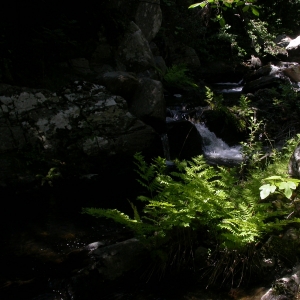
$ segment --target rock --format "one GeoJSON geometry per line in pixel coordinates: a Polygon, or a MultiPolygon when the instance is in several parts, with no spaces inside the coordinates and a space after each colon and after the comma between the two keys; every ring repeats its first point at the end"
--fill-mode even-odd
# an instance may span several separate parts
{"type": "Polygon", "coordinates": [[[94,250],[90,251],[89,255],[94,263],[87,268],[91,270],[97,269],[104,279],[113,280],[117,278],[136,267],[141,265],[149,253],[145,246],[138,240],[134,238],[116,244],[101,248],[97,248],[94,250]]]}
{"type": "Polygon", "coordinates": [[[283,35],[278,35],[275,40],[276,45],[281,46],[279,47],[284,47],[284,48],[288,46],[292,39],[293,38],[291,38],[285,34],[281,34],[283,35]]]}
{"type": "MultiPolygon", "coordinates": [[[[16,172],[15,168],[18,164],[10,165],[15,161],[13,153],[18,150],[27,149],[34,149],[38,157],[49,157],[54,158],[59,153],[61,159],[69,160],[76,159],[78,168],[87,161],[94,161],[93,164],[114,155],[119,154],[132,156],[135,152],[144,150],[151,146],[156,136],[154,130],[130,113],[125,99],[120,96],[109,93],[104,86],[86,82],[77,81],[59,93],[52,93],[48,91],[14,87],[6,85],[0,87],[2,94],[0,101],[2,116],[0,124],[0,164],[5,167],[0,175],[0,182],[16,172]],[[11,159],[6,158],[9,152],[11,159]],[[7,160],[8,164],[1,163],[7,160]]],[[[153,113],[159,109],[153,104],[153,113]]],[[[164,97],[156,93],[161,102],[164,97]]],[[[89,174],[89,169],[84,171],[89,174]]],[[[155,102],[158,99],[151,99],[155,102]]]]}
{"type": "Polygon", "coordinates": [[[244,84],[243,92],[247,93],[251,93],[256,91],[260,89],[269,88],[274,86],[278,86],[278,84],[283,82],[290,83],[290,78],[294,82],[299,82],[300,78],[300,68],[298,63],[292,62],[272,62],[247,75],[246,75],[244,79],[246,83],[244,84]]]}
{"type": "Polygon", "coordinates": [[[147,78],[141,78],[139,81],[139,85],[133,97],[129,102],[129,108],[130,112],[146,123],[150,125],[158,131],[163,130],[159,127],[164,126],[165,122],[166,114],[166,105],[164,97],[164,92],[162,83],[160,81],[154,80],[147,78]]]}
{"type": "Polygon", "coordinates": [[[137,78],[134,73],[131,73],[119,71],[114,71],[116,72],[109,72],[104,74],[103,77],[103,81],[105,85],[110,91],[112,93],[116,95],[120,95],[126,99],[132,96],[135,92],[139,83],[137,78]]]}
{"type": "Polygon", "coordinates": [[[287,275],[277,280],[273,283],[272,288],[268,290],[266,294],[264,294],[261,298],[261,300],[278,300],[291,299],[295,299],[296,295],[298,294],[300,281],[300,266],[296,266],[293,270],[293,274],[291,275],[287,275]]]}
{"type": "Polygon", "coordinates": [[[75,59],[71,59],[70,62],[71,67],[73,68],[76,73],[85,75],[91,73],[90,67],[89,65],[89,61],[87,59],[83,58],[77,58],[75,59]]]}
{"type": "Polygon", "coordinates": [[[160,56],[160,52],[158,46],[157,47],[156,43],[152,42],[149,44],[152,54],[155,56],[160,56]]]}
{"type": "Polygon", "coordinates": [[[144,36],[141,30],[134,22],[130,22],[130,24],[128,27],[123,39],[118,48],[117,53],[119,59],[121,63],[125,66],[127,71],[139,73],[149,69],[154,68],[155,64],[153,56],[149,44],[147,40],[144,36]]]}
{"type": "Polygon", "coordinates": [[[291,157],[290,158],[288,166],[288,174],[296,178],[300,178],[300,144],[299,144],[294,151],[291,157]]]}
{"type": "Polygon", "coordinates": [[[260,89],[269,88],[277,85],[286,81],[286,79],[285,77],[280,75],[281,74],[271,74],[271,75],[260,77],[260,78],[246,83],[243,88],[243,93],[251,93],[256,91],[260,89]]]}
{"type": "Polygon", "coordinates": [[[145,37],[149,42],[153,40],[159,30],[161,26],[162,20],[162,14],[160,6],[160,0],[153,0],[150,2],[140,1],[136,12],[135,19],[136,24],[137,24],[143,33],[145,37]]]}
{"type": "Polygon", "coordinates": [[[298,63],[297,65],[293,65],[283,70],[283,74],[290,78],[292,81],[296,82],[300,82],[300,66],[298,63]]]}
{"type": "Polygon", "coordinates": [[[257,69],[261,67],[262,65],[262,63],[260,59],[258,58],[260,57],[256,57],[253,55],[251,55],[251,62],[250,60],[251,66],[252,68],[257,69]]]}

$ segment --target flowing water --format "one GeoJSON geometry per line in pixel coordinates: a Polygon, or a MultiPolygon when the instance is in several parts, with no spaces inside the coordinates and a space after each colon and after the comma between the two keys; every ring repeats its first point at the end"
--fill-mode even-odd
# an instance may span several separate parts
{"type": "Polygon", "coordinates": [[[197,129],[202,138],[202,148],[205,156],[208,162],[215,164],[219,163],[232,164],[237,164],[243,162],[243,157],[241,151],[241,146],[238,145],[230,147],[221,139],[219,138],[212,132],[202,123],[194,123],[194,125],[197,129]]]}

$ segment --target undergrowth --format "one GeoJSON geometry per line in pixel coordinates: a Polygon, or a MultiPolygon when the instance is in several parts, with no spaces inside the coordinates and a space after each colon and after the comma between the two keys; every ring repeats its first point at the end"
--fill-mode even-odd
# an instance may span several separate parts
{"type": "MultiPolygon", "coordinates": [[[[263,167],[252,167],[248,172],[247,178],[241,180],[238,175],[238,168],[213,167],[208,165],[202,156],[195,157],[189,161],[174,161],[176,168],[173,172],[169,170],[164,159],[160,157],[154,159],[152,163],[146,163],[143,156],[138,152],[135,156],[135,162],[140,183],[147,192],[136,199],[143,203],[143,209],[139,210],[133,203],[129,202],[133,210],[133,218],[116,209],[84,208],[83,212],[93,216],[110,218],[132,229],[140,240],[157,254],[157,256],[164,266],[171,263],[177,256],[177,264],[181,264],[192,257],[196,246],[203,245],[210,255],[206,255],[206,264],[210,266],[209,273],[210,283],[214,282],[221,276],[225,280],[231,280],[244,270],[246,264],[250,264],[257,260],[257,246],[265,243],[272,236],[279,236],[288,225],[293,225],[300,222],[299,217],[292,217],[295,206],[293,202],[286,199],[286,205],[279,206],[274,203],[274,195],[261,199],[259,190],[265,178],[276,175],[287,179],[287,164],[292,150],[300,140],[300,136],[288,142],[281,152],[275,150],[267,165],[263,167]],[[224,270],[224,257],[228,258],[228,263],[224,270]],[[180,255],[180,249],[185,249],[180,255]],[[235,272],[228,271],[234,268],[235,272]]],[[[234,284],[241,283],[240,277],[234,284]]]]}

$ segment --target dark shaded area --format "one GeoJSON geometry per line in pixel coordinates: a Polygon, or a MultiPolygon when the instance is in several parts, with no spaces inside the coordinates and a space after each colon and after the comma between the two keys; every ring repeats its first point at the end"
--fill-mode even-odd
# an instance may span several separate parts
{"type": "Polygon", "coordinates": [[[171,159],[190,159],[195,156],[203,154],[202,147],[202,139],[199,133],[192,123],[188,121],[182,121],[172,122],[168,124],[168,130],[167,132],[169,140],[170,149],[170,153],[171,159]]]}
{"type": "Polygon", "coordinates": [[[74,3],[71,5],[58,1],[8,1],[1,7],[0,30],[0,78],[3,82],[38,87],[43,86],[49,78],[60,76],[59,72],[62,72],[61,63],[65,63],[72,58],[83,57],[89,59],[97,44],[98,38],[97,34],[100,30],[112,45],[116,45],[118,38],[123,35],[125,25],[128,20],[116,10],[112,8],[108,10],[109,3],[101,1],[90,3],[74,3]]]}

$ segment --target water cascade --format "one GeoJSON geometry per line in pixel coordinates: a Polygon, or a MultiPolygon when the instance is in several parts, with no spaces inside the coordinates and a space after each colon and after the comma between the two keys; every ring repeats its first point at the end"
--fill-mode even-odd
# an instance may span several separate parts
{"type": "MultiPolygon", "coordinates": [[[[209,110],[209,107],[194,107],[186,110],[184,106],[182,107],[176,107],[168,108],[168,112],[167,123],[178,122],[191,122],[197,130],[202,139],[202,149],[203,153],[207,160],[211,164],[238,164],[242,162],[243,158],[241,151],[241,146],[237,145],[231,147],[218,137],[206,127],[204,123],[199,123],[190,120],[195,119],[199,119],[198,117],[202,115],[206,110],[209,110]]],[[[168,138],[166,134],[161,136],[162,143],[163,143],[165,157],[168,161],[170,158],[170,154],[168,146],[168,138]]]]}
{"type": "Polygon", "coordinates": [[[198,131],[202,138],[202,149],[206,158],[208,162],[213,163],[223,163],[236,164],[242,162],[243,158],[241,151],[241,146],[235,146],[231,147],[225,143],[222,139],[219,138],[212,132],[202,123],[194,123],[194,125],[198,131]]]}
{"type": "Polygon", "coordinates": [[[218,93],[227,93],[225,94],[232,93],[241,93],[243,88],[243,79],[236,83],[229,82],[219,83],[214,84],[217,86],[217,87],[215,91],[218,93]]]}

